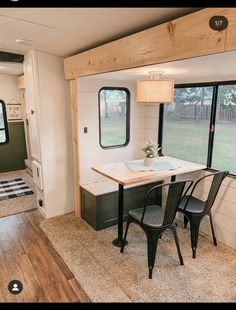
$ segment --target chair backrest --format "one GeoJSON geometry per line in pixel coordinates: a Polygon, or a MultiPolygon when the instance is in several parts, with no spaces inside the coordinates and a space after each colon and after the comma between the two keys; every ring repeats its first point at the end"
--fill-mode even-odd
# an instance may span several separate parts
{"type": "Polygon", "coordinates": [[[174,220],[176,215],[177,209],[178,206],[183,197],[183,193],[186,185],[187,185],[187,190],[186,188],[184,196],[193,183],[193,181],[188,179],[189,180],[184,180],[167,183],[166,183],[152,187],[148,192],[146,197],[146,201],[141,220],[142,223],[145,215],[147,205],[148,207],[149,197],[153,191],[154,191],[167,186],[169,187],[167,197],[164,216],[162,226],[170,225],[174,220]]]}
{"type": "Polygon", "coordinates": [[[207,213],[213,205],[223,180],[229,173],[229,171],[219,171],[221,172],[217,172],[209,174],[197,180],[197,182],[195,183],[193,188],[190,194],[191,197],[194,192],[196,187],[203,179],[209,178],[213,176],[209,191],[208,196],[205,202],[205,208],[204,212],[206,212],[207,213]]]}
{"type": "Polygon", "coordinates": [[[219,190],[221,185],[224,178],[228,175],[229,171],[223,171],[215,173],[214,174],[213,178],[209,192],[208,197],[206,201],[205,211],[207,211],[213,206],[214,202],[219,190]]]}

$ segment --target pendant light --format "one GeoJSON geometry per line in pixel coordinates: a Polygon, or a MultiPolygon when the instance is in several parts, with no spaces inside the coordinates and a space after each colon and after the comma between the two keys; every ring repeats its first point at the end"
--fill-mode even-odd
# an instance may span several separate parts
{"type": "Polygon", "coordinates": [[[150,80],[138,80],[137,83],[137,102],[152,103],[161,103],[170,104],[173,102],[174,86],[174,80],[162,79],[161,76],[163,72],[156,71],[153,71],[149,72],[150,76],[150,80]]]}

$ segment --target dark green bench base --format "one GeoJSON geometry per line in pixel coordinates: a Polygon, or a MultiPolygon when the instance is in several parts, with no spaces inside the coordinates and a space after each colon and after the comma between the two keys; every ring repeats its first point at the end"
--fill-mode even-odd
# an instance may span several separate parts
{"type": "MultiPolygon", "coordinates": [[[[92,194],[85,189],[81,187],[81,214],[82,218],[96,230],[104,229],[105,228],[117,224],[118,206],[118,191],[108,193],[96,196],[92,194]]],[[[161,181],[125,189],[124,196],[124,220],[125,220],[129,211],[143,206],[145,202],[145,198],[147,193],[150,188],[154,186],[162,183],[161,181]]],[[[161,205],[162,197],[161,191],[157,191],[156,194],[151,197],[149,203],[157,203],[161,205]]],[[[117,186],[118,189],[118,183],[117,186]]]]}

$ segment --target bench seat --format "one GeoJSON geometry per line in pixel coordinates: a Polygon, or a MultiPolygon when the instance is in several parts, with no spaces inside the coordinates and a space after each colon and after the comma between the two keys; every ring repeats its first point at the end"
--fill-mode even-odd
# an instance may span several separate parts
{"type": "MultiPolygon", "coordinates": [[[[102,179],[100,180],[96,180],[85,182],[80,184],[81,196],[81,214],[82,218],[96,230],[104,229],[105,228],[117,224],[118,204],[118,184],[112,180],[106,179],[102,179]]],[[[149,189],[154,186],[163,183],[159,181],[159,182],[146,183],[141,183],[125,187],[124,194],[124,220],[126,219],[127,215],[130,210],[135,209],[144,205],[146,194],[149,189]]],[[[159,191],[155,197],[151,197],[152,201],[156,203],[161,203],[161,192],[159,191]]]]}

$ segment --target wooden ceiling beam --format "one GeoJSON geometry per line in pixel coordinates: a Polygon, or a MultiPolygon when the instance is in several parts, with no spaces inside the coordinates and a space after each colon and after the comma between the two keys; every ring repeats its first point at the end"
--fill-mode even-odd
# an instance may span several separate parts
{"type": "Polygon", "coordinates": [[[236,8],[206,8],[193,13],[171,21],[111,42],[78,54],[64,59],[65,79],[70,80],[79,77],[120,70],[173,61],[223,52],[229,50],[236,49],[236,8]],[[209,25],[209,21],[212,16],[225,16],[228,20],[229,24],[227,29],[219,31],[212,30],[209,25]]]}

